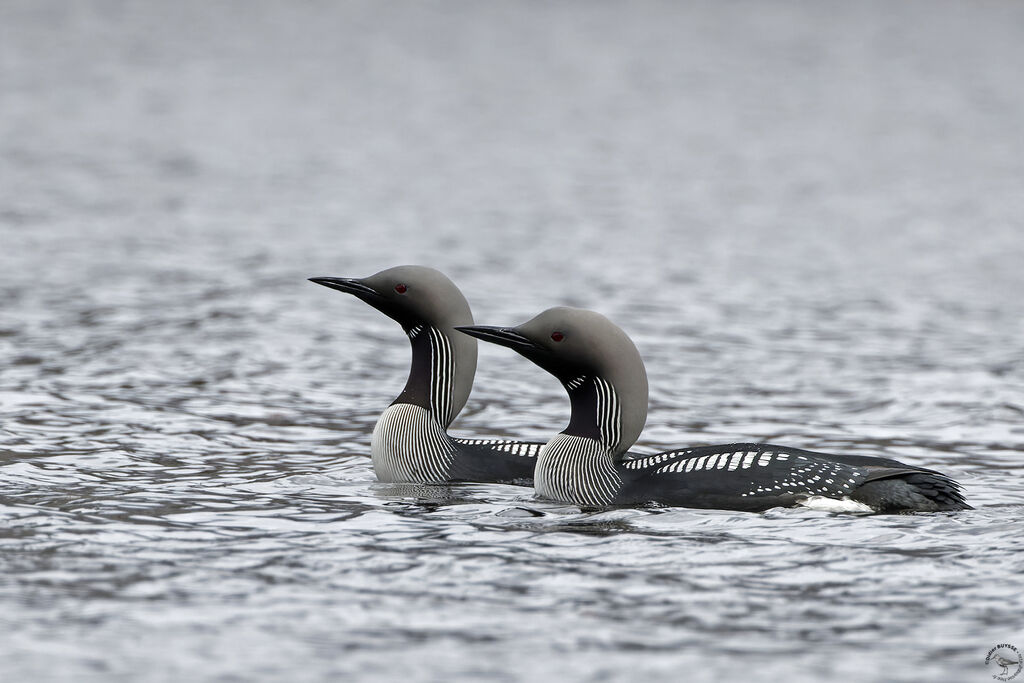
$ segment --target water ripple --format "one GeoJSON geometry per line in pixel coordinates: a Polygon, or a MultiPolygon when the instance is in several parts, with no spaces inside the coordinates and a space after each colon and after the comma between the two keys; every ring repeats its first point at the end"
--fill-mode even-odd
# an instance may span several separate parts
{"type": "MultiPolygon", "coordinates": [[[[998,642],[1024,647],[1024,525],[1024,352],[1022,198],[1020,5],[996,2],[965,11],[954,3],[783,5],[646,3],[636,10],[608,4],[404,6],[375,3],[123,5],[95,2],[0,4],[4,39],[0,275],[0,681],[325,680],[981,680],[986,652],[998,642]],[[635,337],[651,376],[651,410],[640,450],[755,439],[829,451],[890,456],[948,472],[964,483],[973,512],[885,517],[777,509],[760,514],[662,508],[591,511],[535,499],[529,489],[492,485],[414,486],[376,483],[367,454],[374,421],[404,383],[409,351],[396,325],[355,300],[310,287],[308,275],[364,275],[402,261],[440,266],[465,289],[480,324],[516,323],[555,303],[599,308],[635,337]]],[[[454,430],[468,436],[546,439],[568,420],[568,401],[552,378],[501,348],[481,348],[477,386],[454,430]]]]}

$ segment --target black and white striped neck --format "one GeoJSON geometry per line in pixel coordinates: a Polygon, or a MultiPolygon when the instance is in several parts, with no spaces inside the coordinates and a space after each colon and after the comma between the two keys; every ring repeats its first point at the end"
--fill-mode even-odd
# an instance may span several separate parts
{"type": "Polygon", "coordinates": [[[628,449],[629,443],[622,449],[622,411],[618,393],[613,385],[604,378],[597,376],[579,375],[563,382],[570,398],[571,406],[571,415],[569,425],[563,430],[564,434],[592,439],[598,442],[609,454],[616,456],[628,449]]]}
{"type": "Polygon", "coordinates": [[[412,364],[406,386],[392,404],[409,404],[418,406],[429,411],[441,428],[447,428],[462,405],[456,406],[455,398],[456,358],[451,340],[446,333],[433,326],[422,324],[416,324],[406,329],[412,348],[412,364]]]}

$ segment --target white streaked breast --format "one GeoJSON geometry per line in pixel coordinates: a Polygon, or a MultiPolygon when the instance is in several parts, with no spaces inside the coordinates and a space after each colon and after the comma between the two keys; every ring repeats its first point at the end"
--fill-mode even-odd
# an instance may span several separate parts
{"type": "Polygon", "coordinates": [[[610,453],[596,440],[578,436],[559,434],[543,447],[538,457],[534,484],[536,492],[539,496],[553,500],[581,505],[601,506],[610,504],[621,486],[622,481],[615,469],[610,453]]]}
{"type": "Polygon", "coordinates": [[[419,483],[448,481],[456,447],[443,429],[428,410],[409,404],[396,404],[389,407],[382,415],[375,426],[371,441],[371,452],[374,471],[379,481],[395,483],[419,483]]]}

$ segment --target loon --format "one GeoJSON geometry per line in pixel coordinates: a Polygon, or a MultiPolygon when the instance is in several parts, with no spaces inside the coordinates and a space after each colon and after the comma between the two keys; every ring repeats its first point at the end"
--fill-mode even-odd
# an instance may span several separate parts
{"type": "Polygon", "coordinates": [[[531,485],[536,459],[544,443],[456,438],[447,433],[448,427],[465,405],[471,390],[477,363],[477,341],[465,335],[456,333],[453,326],[474,323],[468,301],[450,279],[437,270],[421,266],[397,266],[362,279],[330,277],[309,278],[311,282],[354,295],[399,323],[412,343],[412,364],[405,388],[377,421],[371,439],[371,454],[374,471],[379,481],[395,483],[430,483],[464,481],[531,485]]]}
{"type": "Polygon", "coordinates": [[[969,509],[956,482],[941,473],[885,458],[832,455],[770,444],[744,443],[683,448],[645,456],[628,454],[647,420],[648,386],[645,368],[638,350],[624,331],[598,312],[557,306],[516,327],[460,326],[456,329],[477,338],[509,347],[557,377],[567,391],[572,406],[569,425],[547,443],[537,460],[534,489],[540,497],[587,507],[648,504],[758,512],[777,507],[804,506],[836,511],[888,513],[969,509]]]}

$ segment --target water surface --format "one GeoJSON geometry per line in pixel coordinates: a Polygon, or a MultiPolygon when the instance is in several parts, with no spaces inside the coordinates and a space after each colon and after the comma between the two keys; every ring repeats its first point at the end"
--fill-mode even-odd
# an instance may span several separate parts
{"type": "MultiPolygon", "coordinates": [[[[989,680],[984,656],[998,642],[1024,647],[1024,483],[1024,138],[1019,66],[1024,60],[1024,10],[1019,3],[558,3],[126,3],[7,2],[0,6],[0,681],[283,680],[989,680]],[[494,485],[404,486],[376,484],[368,460],[370,430],[403,383],[410,353],[397,325],[354,299],[305,282],[310,275],[362,276],[407,261],[442,268],[464,289],[481,324],[519,323],[551,304],[586,306],[607,313],[634,337],[649,367],[652,407],[640,449],[746,440],[897,458],[956,476],[976,510],[962,513],[875,517],[780,509],[761,514],[669,509],[591,511],[535,500],[528,489],[494,485]]],[[[569,405],[554,379],[505,349],[487,347],[458,434],[544,439],[564,425],[569,405]]]]}

